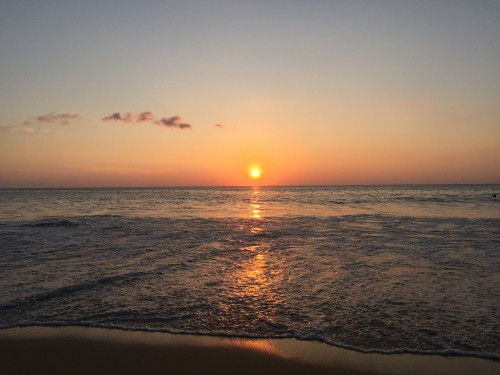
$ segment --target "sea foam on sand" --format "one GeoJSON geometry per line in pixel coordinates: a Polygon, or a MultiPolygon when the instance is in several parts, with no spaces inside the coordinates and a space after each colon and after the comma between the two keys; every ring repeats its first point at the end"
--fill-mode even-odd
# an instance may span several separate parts
{"type": "Polygon", "coordinates": [[[469,357],[407,354],[366,354],[317,342],[292,339],[252,339],[183,335],[154,332],[145,332],[79,327],[25,327],[0,329],[0,373],[5,374],[35,373],[40,374],[87,374],[91,373],[144,374],[160,373],[181,374],[376,374],[500,374],[500,362],[491,360],[469,357]]]}

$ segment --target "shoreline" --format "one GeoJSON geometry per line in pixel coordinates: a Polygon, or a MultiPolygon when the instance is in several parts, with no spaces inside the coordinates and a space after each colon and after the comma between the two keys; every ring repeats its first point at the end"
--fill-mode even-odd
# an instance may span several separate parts
{"type": "Polygon", "coordinates": [[[305,373],[328,374],[441,374],[445,373],[462,374],[500,374],[500,361],[475,357],[429,354],[392,354],[364,353],[313,341],[304,341],[291,338],[275,339],[262,339],[191,335],[157,332],[129,331],[118,329],[82,327],[57,327],[38,326],[0,329],[0,373],[8,374],[37,373],[121,373],[156,373],[255,374],[301,374],[305,373]]]}

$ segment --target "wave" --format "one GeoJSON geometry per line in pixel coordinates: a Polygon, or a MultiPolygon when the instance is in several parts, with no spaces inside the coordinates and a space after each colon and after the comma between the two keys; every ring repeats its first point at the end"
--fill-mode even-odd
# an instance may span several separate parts
{"type": "Polygon", "coordinates": [[[65,227],[67,228],[76,227],[80,225],[79,223],[66,219],[56,219],[54,220],[46,220],[40,221],[33,223],[25,224],[26,227],[35,227],[39,228],[52,227],[65,227]]]}
{"type": "Polygon", "coordinates": [[[493,295],[499,291],[495,280],[495,263],[498,259],[498,219],[414,217],[377,213],[335,217],[314,216],[247,218],[199,218],[181,219],[108,215],[90,215],[18,222],[0,226],[0,239],[3,244],[0,254],[0,289],[5,293],[0,302],[0,327],[39,325],[76,325],[235,337],[291,337],[303,340],[315,340],[360,351],[388,353],[417,353],[478,356],[500,360],[493,295]],[[81,274],[90,268],[94,276],[81,274]],[[55,284],[47,287],[48,276],[55,284]]]}
{"type": "Polygon", "coordinates": [[[87,290],[103,285],[114,284],[133,281],[145,275],[145,272],[136,272],[122,275],[118,275],[100,278],[95,280],[85,282],[66,286],[46,291],[40,293],[6,302],[0,304],[0,311],[20,307],[47,300],[60,297],[87,290]]]}

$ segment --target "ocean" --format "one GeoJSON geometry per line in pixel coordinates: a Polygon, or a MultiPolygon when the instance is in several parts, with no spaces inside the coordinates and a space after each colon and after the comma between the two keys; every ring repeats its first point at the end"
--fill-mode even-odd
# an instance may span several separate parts
{"type": "Polygon", "coordinates": [[[106,327],[134,330],[260,338],[292,337],[305,340],[314,340],[367,352],[455,354],[500,359],[500,206],[500,185],[468,185],[418,186],[231,187],[103,189],[0,189],[0,328],[37,325],[106,327]]]}

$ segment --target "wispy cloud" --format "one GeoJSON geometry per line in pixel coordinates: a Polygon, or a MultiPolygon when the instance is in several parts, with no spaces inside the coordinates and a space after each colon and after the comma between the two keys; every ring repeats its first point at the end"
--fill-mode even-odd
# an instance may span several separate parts
{"type": "Polygon", "coordinates": [[[129,122],[133,122],[133,115],[130,113],[126,113],[122,114],[118,112],[115,112],[106,117],[102,118],[102,121],[118,121],[129,122]]]}
{"type": "MultiPolygon", "coordinates": [[[[188,123],[182,122],[180,116],[163,117],[157,120],[155,118],[153,111],[145,111],[140,113],[125,112],[127,113],[116,112],[112,113],[100,119],[103,121],[116,121],[130,123],[139,123],[148,122],[167,127],[167,128],[190,129],[193,127],[188,123]]],[[[32,120],[28,120],[23,123],[25,126],[24,132],[31,132],[40,131],[37,127],[37,125],[56,123],[63,125],[69,125],[72,121],[84,118],[81,114],[62,113],[51,113],[38,116],[32,120]]],[[[8,132],[12,130],[10,127],[0,127],[0,132],[8,132]]],[[[217,127],[223,127],[219,124],[216,124],[217,127]]]]}
{"type": "Polygon", "coordinates": [[[139,114],[137,118],[137,122],[150,121],[154,121],[154,116],[153,112],[149,111],[147,111],[139,114]]]}
{"type": "Polygon", "coordinates": [[[219,123],[214,124],[214,126],[218,128],[223,128],[223,125],[219,123]]]}
{"type": "MultiPolygon", "coordinates": [[[[39,124],[46,123],[58,123],[62,125],[68,125],[75,120],[79,120],[83,118],[80,114],[76,114],[64,113],[58,114],[53,112],[45,115],[36,116],[36,120],[39,124]]],[[[33,123],[30,121],[26,121],[24,124],[28,126],[33,123]]]]}
{"type": "Polygon", "coordinates": [[[28,126],[21,127],[5,126],[0,126],[0,133],[45,133],[54,132],[53,130],[48,130],[50,129],[36,127],[28,126]]]}
{"type": "Polygon", "coordinates": [[[13,128],[12,126],[0,126],[0,133],[7,133],[12,132],[13,128]]]}
{"type": "Polygon", "coordinates": [[[118,121],[130,123],[152,122],[152,123],[170,128],[186,129],[190,129],[193,127],[189,124],[181,121],[181,117],[179,116],[164,117],[157,120],[155,120],[154,113],[150,111],[146,111],[138,114],[130,113],[131,112],[124,113],[116,112],[109,115],[103,118],[102,117],[102,121],[118,121]]]}
{"type": "Polygon", "coordinates": [[[166,117],[162,118],[159,120],[155,121],[156,124],[171,128],[187,129],[191,129],[192,127],[191,125],[187,123],[181,122],[181,117],[177,116],[173,116],[171,117],[166,117]]]}
{"type": "Polygon", "coordinates": [[[131,123],[146,122],[154,122],[154,113],[150,111],[146,111],[139,114],[134,114],[129,112],[127,113],[123,113],[117,112],[113,113],[106,117],[102,118],[102,121],[119,121],[131,123]]]}
{"type": "Polygon", "coordinates": [[[26,127],[17,130],[18,132],[27,133],[60,133],[62,132],[50,130],[46,128],[33,127],[29,126],[24,126],[26,127]]]}
{"type": "Polygon", "coordinates": [[[46,129],[41,129],[28,126],[27,126],[21,130],[22,132],[27,133],[46,133],[51,132],[50,130],[46,129]]]}

